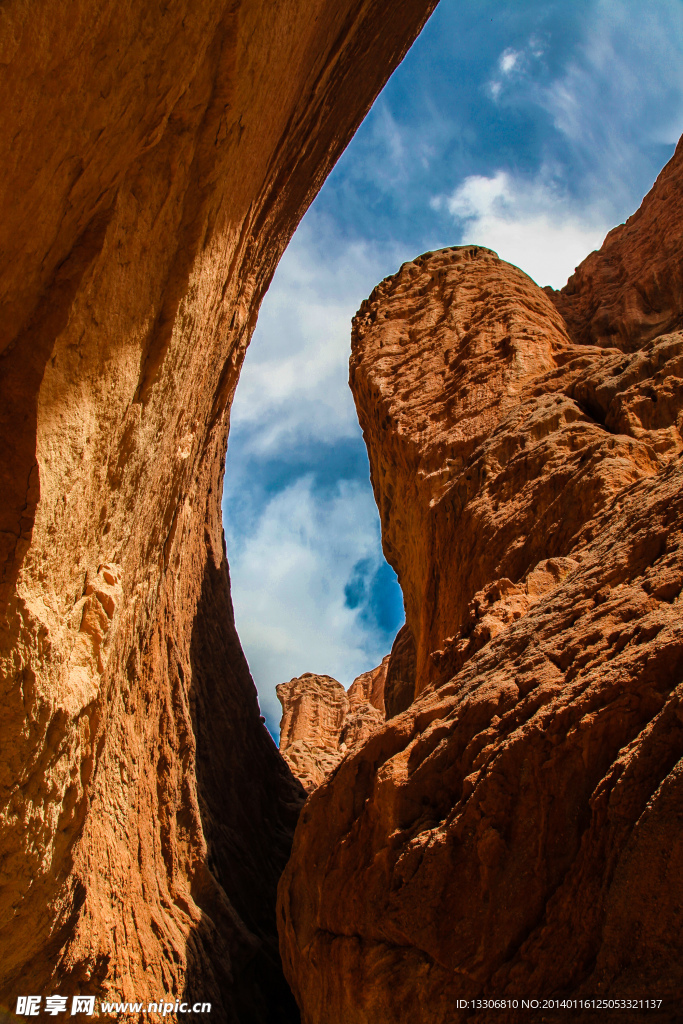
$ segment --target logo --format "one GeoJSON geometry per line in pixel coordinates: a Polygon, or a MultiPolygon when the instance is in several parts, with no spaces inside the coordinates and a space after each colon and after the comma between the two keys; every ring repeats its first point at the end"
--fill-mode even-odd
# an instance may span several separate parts
{"type": "Polygon", "coordinates": [[[72,1003],[71,1016],[80,1013],[85,1013],[92,1016],[94,1012],[95,996],[78,996],[74,996],[72,1003]]]}

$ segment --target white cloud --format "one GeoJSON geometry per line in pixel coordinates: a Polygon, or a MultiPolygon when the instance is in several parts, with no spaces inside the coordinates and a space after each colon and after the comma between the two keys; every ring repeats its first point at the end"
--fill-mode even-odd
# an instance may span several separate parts
{"type": "Polygon", "coordinates": [[[533,33],[529,39],[528,48],[533,57],[538,58],[544,55],[546,48],[546,44],[543,39],[534,34],[533,33]]]}
{"type": "Polygon", "coordinates": [[[329,441],[358,434],[357,418],[347,382],[351,319],[374,285],[401,262],[390,247],[381,249],[368,242],[344,242],[324,220],[311,212],[300,226],[281,261],[264,302],[247,356],[231,413],[232,428],[247,427],[251,433],[250,444],[252,452],[277,451],[280,445],[299,443],[308,438],[329,441]]]}
{"type": "Polygon", "coordinates": [[[522,53],[511,48],[507,48],[501,55],[499,59],[499,66],[500,70],[503,74],[508,75],[513,71],[519,68],[523,57],[522,53]]]}
{"type": "Polygon", "coordinates": [[[310,477],[299,479],[272,498],[262,510],[251,533],[234,537],[226,520],[226,529],[237,629],[259,692],[261,707],[272,730],[277,728],[281,710],[274,691],[275,685],[308,671],[333,675],[347,687],[357,675],[379,663],[386,651],[386,642],[361,620],[360,609],[351,609],[345,605],[344,588],[356,563],[365,558],[378,567],[380,559],[378,514],[369,487],[342,480],[332,495],[325,497],[315,491],[310,477]]]}
{"type": "MultiPolygon", "coordinates": [[[[584,108],[584,124],[592,117],[602,98],[608,96],[610,105],[618,115],[622,112],[637,123],[645,126],[645,136],[654,141],[672,143],[678,141],[683,125],[681,118],[681,97],[683,93],[683,62],[681,58],[681,41],[683,37],[683,4],[678,0],[660,0],[656,3],[635,4],[627,0],[598,0],[593,23],[589,25],[582,50],[567,71],[564,88],[575,93],[584,108]]],[[[616,133],[622,130],[621,118],[615,117],[604,126],[615,143],[616,133]]]]}
{"type": "Polygon", "coordinates": [[[510,47],[506,48],[500,55],[497,62],[497,70],[498,74],[486,83],[486,89],[494,101],[498,101],[504,89],[513,83],[527,78],[535,63],[543,56],[544,50],[543,44],[537,36],[531,35],[527,46],[521,49],[510,47]]]}
{"type": "Polygon", "coordinates": [[[356,563],[364,558],[377,568],[382,562],[378,515],[369,480],[342,480],[322,491],[314,486],[314,473],[324,467],[311,464],[310,475],[287,480],[288,461],[316,442],[334,443],[354,438],[363,443],[348,382],[351,318],[378,281],[414,253],[396,253],[393,247],[345,241],[336,229],[312,210],[303,221],[281,261],[263,305],[232,406],[224,510],[224,521],[237,627],[270,729],[276,732],[281,714],[274,686],[306,671],[332,674],[347,686],[359,673],[377,665],[390,646],[385,633],[362,620],[360,608],[352,610],[344,604],[344,588],[356,563]],[[264,459],[280,465],[284,476],[269,492],[269,480],[256,478],[264,459]]]}
{"type": "Polygon", "coordinates": [[[651,166],[651,154],[644,152],[648,146],[676,144],[683,130],[683,62],[680,55],[683,36],[683,4],[678,0],[636,4],[629,0],[595,0],[581,20],[581,38],[572,48],[563,66],[551,75],[546,55],[556,49],[558,40],[532,33],[524,46],[502,50],[485,90],[498,106],[523,112],[535,106],[547,112],[554,128],[572,147],[573,191],[600,201],[606,223],[612,223],[632,209],[634,182],[643,183],[651,166]]]}
{"type": "Polygon", "coordinates": [[[497,101],[505,86],[508,103],[536,104],[550,113],[555,129],[571,142],[576,154],[582,154],[585,168],[594,167],[598,173],[587,177],[594,192],[613,192],[612,204],[624,196],[629,164],[640,161],[642,143],[676,144],[683,130],[683,62],[681,58],[681,41],[683,37],[683,4],[678,0],[660,0],[655,4],[635,4],[630,0],[597,0],[585,21],[582,40],[561,72],[549,81],[544,75],[534,76],[545,65],[537,60],[545,54],[545,44],[533,34],[521,50],[506,49],[498,60],[498,70],[504,75],[489,82],[489,91],[497,101]]]}
{"type": "Polygon", "coordinates": [[[446,210],[462,225],[462,244],[475,243],[493,249],[503,259],[519,267],[541,286],[562,287],[577,265],[594,249],[600,246],[609,227],[599,214],[590,217],[576,212],[564,196],[558,195],[542,175],[530,182],[513,178],[502,170],[490,177],[475,175],[467,177],[450,196],[433,198],[432,207],[446,210]]]}

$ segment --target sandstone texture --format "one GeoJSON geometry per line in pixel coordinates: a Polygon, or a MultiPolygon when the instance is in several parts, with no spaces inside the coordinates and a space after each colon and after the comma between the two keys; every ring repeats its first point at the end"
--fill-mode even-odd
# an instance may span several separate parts
{"type": "Polygon", "coordinates": [[[283,710],[280,731],[280,750],[291,771],[308,793],[312,792],[331,774],[347,753],[364,741],[384,723],[384,687],[390,658],[388,655],[378,667],[357,677],[347,691],[338,681],[329,676],[306,673],[276,687],[276,691],[283,710]]]}
{"type": "Polygon", "coordinates": [[[220,506],[230,404],[262,295],[299,219],[378,92],[433,8],[435,0],[307,0],[222,0],[121,3],[88,0],[6,1],[0,10],[0,210],[0,1004],[15,1006],[17,994],[91,994],[114,1000],[156,1001],[163,996],[211,1001],[213,1021],[289,1021],[298,1016],[280,969],[274,920],[276,886],[303,794],[261,723],[254,687],[234,629],[220,506]]]}
{"type": "MultiPolygon", "coordinates": [[[[405,708],[374,734],[309,798],[299,821],[291,859],[280,883],[279,922],[283,963],[307,1024],[373,1024],[595,1020],[596,1011],[458,1009],[457,999],[547,997],[662,998],[656,1020],[679,1021],[683,986],[683,365],[681,258],[683,235],[683,148],[681,144],[637,213],[582,264],[560,294],[543,289],[488,250],[470,246],[423,255],[378,286],[353,321],[351,383],[365,436],[387,557],[398,573],[414,644],[414,669],[402,670],[405,708]]],[[[605,1008],[599,1020],[641,1021],[641,1010],[605,1008]]]]}
{"type": "Polygon", "coordinates": [[[608,234],[600,251],[592,253],[580,266],[560,292],[544,288],[564,317],[573,340],[603,346],[614,346],[626,352],[633,352],[655,338],[683,327],[683,260],[681,256],[681,140],[676,154],[658,177],[656,184],[635,214],[608,234]]]}
{"type": "Polygon", "coordinates": [[[413,701],[415,692],[416,660],[415,642],[411,629],[406,622],[400,629],[393,643],[388,666],[384,689],[385,714],[387,719],[393,717],[405,710],[413,701]]]}

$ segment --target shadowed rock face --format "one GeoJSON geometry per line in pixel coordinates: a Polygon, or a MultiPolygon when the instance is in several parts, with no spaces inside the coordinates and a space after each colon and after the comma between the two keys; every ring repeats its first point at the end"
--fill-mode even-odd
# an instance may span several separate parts
{"type": "Polygon", "coordinates": [[[393,717],[405,710],[413,702],[415,691],[415,642],[409,626],[405,623],[399,631],[392,646],[384,690],[384,700],[387,719],[393,717]]]}
{"type": "MultiPolygon", "coordinates": [[[[683,334],[675,330],[683,310],[679,285],[683,214],[683,149],[681,145],[636,215],[584,262],[561,294],[544,291],[488,250],[470,246],[424,255],[378,286],[353,322],[351,383],[368,448],[386,555],[399,575],[416,652],[413,703],[379,730],[310,797],[299,820],[291,859],[280,883],[279,922],[283,960],[306,1024],[489,1021],[486,1012],[458,1011],[456,1000],[482,996],[634,996],[654,990],[665,1003],[659,1019],[678,1021],[683,993],[683,633],[681,595],[683,584],[683,334]]],[[[495,1011],[500,1021],[565,1021],[566,1011],[495,1011]]],[[[636,1020],[640,1014],[621,1010],[600,1019],[636,1020]]]]}
{"type": "Polygon", "coordinates": [[[0,21],[0,133],[7,142],[0,159],[0,807],[0,1003],[26,992],[94,995],[145,1002],[184,994],[212,1002],[217,1020],[290,1020],[296,1013],[278,968],[274,916],[275,889],[303,795],[260,721],[256,694],[234,629],[220,511],[230,403],[262,295],[300,217],[386,79],[434,6],[433,0],[357,0],[263,3],[258,0],[119,4],[109,0],[49,0],[39,6],[7,0],[0,21]]]}

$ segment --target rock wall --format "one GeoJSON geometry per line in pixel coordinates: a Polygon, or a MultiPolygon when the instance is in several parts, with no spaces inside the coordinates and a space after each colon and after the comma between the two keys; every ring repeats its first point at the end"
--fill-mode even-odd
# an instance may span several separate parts
{"type": "Polygon", "coordinates": [[[384,698],[386,718],[391,718],[405,710],[412,703],[415,693],[416,671],[416,654],[414,636],[406,622],[400,629],[393,643],[384,688],[384,698]]]}
{"type": "Polygon", "coordinates": [[[683,214],[683,200],[681,194],[681,140],[675,155],[659,175],[656,184],[635,214],[608,234],[600,251],[592,254],[584,261],[560,292],[544,289],[563,315],[573,340],[603,346],[613,345],[626,352],[636,351],[646,342],[671,331],[680,329],[683,324],[683,265],[680,252],[681,227],[680,219],[683,214]]]}
{"type": "Polygon", "coordinates": [[[212,1002],[216,1020],[289,1020],[297,1016],[278,965],[274,920],[275,889],[302,795],[260,721],[255,691],[234,629],[220,511],[230,403],[261,299],[294,228],[382,85],[424,22],[436,0],[358,0],[264,3],[254,0],[123,4],[88,0],[7,1],[0,12],[0,132],[7,143],[0,158],[0,843],[0,1003],[12,1004],[19,993],[88,993],[125,1001],[194,996],[212,1002]]]}
{"type": "MultiPolygon", "coordinates": [[[[407,622],[415,640],[417,693],[436,675],[430,656],[463,622],[470,599],[497,574],[519,576],[523,565],[536,555],[520,553],[520,516],[530,524],[538,515],[536,494],[516,488],[525,495],[521,503],[502,502],[496,487],[505,487],[505,477],[495,480],[491,467],[508,453],[481,453],[482,445],[494,434],[498,426],[520,403],[525,390],[572,350],[563,320],[548,297],[524,273],[502,262],[489,250],[469,246],[423,257],[377,287],[354,319],[350,379],[370,457],[372,483],[380,512],[384,553],[397,572],[405,601],[407,622]],[[502,570],[506,553],[518,562],[502,570]],[[464,513],[466,519],[454,530],[454,517],[464,513]]],[[[545,552],[546,537],[540,532],[537,549],[545,552]]],[[[526,472],[533,478],[538,468],[530,464],[526,472]]],[[[516,431],[521,434],[526,425],[520,420],[516,431]]]]}
{"type": "MultiPolygon", "coordinates": [[[[683,622],[683,348],[680,250],[683,236],[683,148],[681,144],[637,213],[584,262],[562,292],[544,291],[489,250],[469,246],[423,255],[378,286],[353,321],[351,383],[368,448],[386,555],[398,574],[415,643],[414,701],[376,733],[309,798],[299,821],[291,859],[280,883],[279,922],[283,963],[307,1024],[385,1024],[490,1021],[493,1013],[456,1002],[478,998],[604,997],[664,1000],[656,1019],[678,1021],[683,993],[683,622]]],[[[522,1008],[494,1011],[497,1022],[567,1021],[568,1010],[522,1008]]],[[[640,1021],[641,1009],[601,1010],[600,1020],[640,1021]]],[[[575,1007],[571,1020],[594,1018],[575,1007]]]]}
{"type": "Polygon", "coordinates": [[[384,688],[389,660],[388,655],[378,667],[357,677],[347,691],[338,681],[329,676],[306,673],[276,687],[276,691],[283,710],[280,728],[279,748],[290,769],[308,793],[312,792],[331,774],[347,753],[370,736],[385,721],[384,704],[384,688]]]}

